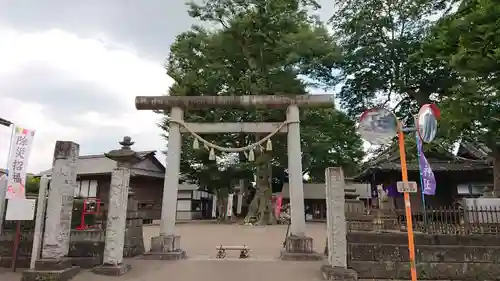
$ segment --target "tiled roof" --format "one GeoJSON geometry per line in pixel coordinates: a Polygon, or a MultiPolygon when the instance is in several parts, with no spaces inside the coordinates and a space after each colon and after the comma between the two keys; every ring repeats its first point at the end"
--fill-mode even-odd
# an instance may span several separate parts
{"type": "MultiPolygon", "coordinates": [[[[116,162],[106,157],[102,154],[97,155],[87,155],[79,157],[77,163],[77,173],[79,176],[84,175],[95,175],[111,173],[116,166],[116,162]]],[[[143,157],[151,161],[142,161],[136,164],[132,168],[132,173],[138,175],[146,175],[159,177],[163,177],[165,168],[163,166],[155,157],[156,151],[139,151],[138,153],[143,157]]],[[[38,174],[37,176],[50,175],[53,169],[49,169],[38,174]]]]}
{"type": "MultiPolygon", "coordinates": [[[[453,155],[452,153],[445,152],[440,155],[438,159],[428,157],[427,159],[433,171],[437,172],[440,171],[476,171],[492,169],[491,164],[486,160],[469,159],[453,155]]],[[[359,174],[352,178],[359,180],[364,178],[368,175],[372,173],[373,170],[386,171],[401,171],[401,167],[398,146],[392,146],[388,148],[377,157],[365,164],[365,169],[359,174]]],[[[419,171],[419,165],[417,159],[407,161],[407,167],[408,171],[413,172],[419,171]]]]}
{"type": "MultiPolygon", "coordinates": [[[[433,171],[469,171],[476,170],[491,169],[491,166],[489,164],[482,161],[451,161],[429,160],[429,163],[433,171]]],[[[377,168],[382,170],[390,171],[388,170],[401,171],[401,166],[398,158],[398,162],[390,162],[382,163],[378,165],[370,168],[377,168]]],[[[407,169],[410,171],[419,171],[419,165],[417,161],[407,162],[407,169]]]]}

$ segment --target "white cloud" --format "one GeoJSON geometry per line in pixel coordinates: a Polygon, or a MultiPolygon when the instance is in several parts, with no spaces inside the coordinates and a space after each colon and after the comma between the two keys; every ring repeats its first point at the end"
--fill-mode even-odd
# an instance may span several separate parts
{"type": "MultiPolygon", "coordinates": [[[[139,57],[128,47],[124,47],[101,36],[94,38],[81,38],[76,35],[60,30],[49,30],[44,32],[28,33],[0,27],[0,116],[27,128],[36,130],[35,140],[28,167],[29,172],[37,172],[51,167],[53,148],[56,140],[71,140],[80,144],[81,155],[89,153],[100,153],[118,147],[117,141],[125,135],[129,135],[136,141],[135,150],[163,150],[166,142],[160,138],[161,131],[155,126],[159,116],[150,111],[136,111],[133,98],[138,95],[161,95],[166,93],[172,81],[166,74],[160,62],[149,61],[139,57]],[[47,93],[56,93],[57,106],[47,93]],[[26,89],[41,93],[25,93],[26,89]]],[[[3,126],[0,130],[0,168],[6,164],[10,130],[3,126]]]]}

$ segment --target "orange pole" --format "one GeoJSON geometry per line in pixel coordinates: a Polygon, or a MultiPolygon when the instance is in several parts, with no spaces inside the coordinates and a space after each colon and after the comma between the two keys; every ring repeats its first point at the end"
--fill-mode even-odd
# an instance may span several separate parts
{"type": "MultiPolygon", "coordinates": [[[[412,218],[410,197],[407,191],[404,194],[405,209],[407,226],[409,257],[410,263],[411,281],[417,281],[417,274],[416,270],[414,238],[412,218]]],[[[406,156],[404,139],[404,135],[401,123],[399,123],[398,137],[399,141],[399,148],[401,165],[402,177],[403,182],[408,183],[408,177],[406,156]]]]}

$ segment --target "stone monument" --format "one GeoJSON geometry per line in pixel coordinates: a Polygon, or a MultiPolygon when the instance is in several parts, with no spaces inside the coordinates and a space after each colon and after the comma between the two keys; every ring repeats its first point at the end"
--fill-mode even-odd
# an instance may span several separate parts
{"type": "Polygon", "coordinates": [[[116,168],[112,171],[106,228],[105,245],[102,265],[95,267],[92,271],[97,274],[105,275],[120,276],[124,274],[130,270],[130,265],[123,262],[123,254],[125,242],[125,236],[127,209],[127,203],[129,199],[130,167],[143,159],[138,154],[130,148],[135,143],[127,136],[118,144],[122,145],[121,149],[111,151],[105,154],[106,157],[117,162],[116,168]]]}
{"type": "Polygon", "coordinates": [[[71,259],[67,257],[69,250],[71,223],[71,219],[73,207],[74,190],[77,184],[76,179],[77,174],[76,167],[77,159],[79,155],[79,145],[70,141],[57,141],[55,146],[50,189],[47,202],[47,207],[41,259],[35,261],[35,269],[30,269],[23,272],[22,281],[49,280],[69,280],[79,273],[80,268],[72,265],[71,259]]]}
{"type": "Polygon", "coordinates": [[[146,258],[167,259],[179,259],[185,257],[185,253],[180,246],[180,237],[175,234],[176,206],[180,165],[181,133],[189,133],[211,150],[211,156],[214,149],[226,152],[243,152],[252,151],[268,141],[274,135],[278,133],[287,133],[288,149],[291,219],[290,235],[287,239],[285,251],[280,254],[283,259],[317,259],[322,257],[313,251],[313,243],[312,238],[306,236],[302,171],[302,157],[300,139],[300,128],[299,107],[334,107],[334,95],[289,95],[283,96],[271,95],[267,96],[257,95],[249,96],[155,96],[142,96],[136,97],[136,109],[141,110],[164,110],[170,112],[169,127],[169,135],[165,182],[164,186],[160,230],[160,235],[151,239],[151,252],[145,255],[146,258]],[[223,108],[276,108],[287,109],[286,121],[282,123],[263,122],[235,123],[186,123],[183,119],[183,113],[185,109],[200,109],[223,108]],[[217,146],[203,139],[197,134],[231,133],[237,133],[269,134],[256,143],[244,147],[230,148],[217,146]]]}
{"type": "Polygon", "coordinates": [[[321,267],[322,276],[326,280],[357,280],[357,273],[353,270],[347,268],[347,238],[345,210],[345,196],[344,192],[345,186],[345,182],[343,172],[341,168],[327,168],[325,172],[326,190],[327,216],[327,232],[328,254],[328,264],[321,267]]]}

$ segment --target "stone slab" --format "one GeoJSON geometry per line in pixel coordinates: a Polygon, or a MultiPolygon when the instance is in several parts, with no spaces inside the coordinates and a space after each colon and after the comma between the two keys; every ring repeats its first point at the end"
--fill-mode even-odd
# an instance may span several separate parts
{"type": "Polygon", "coordinates": [[[325,265],[321,266],[321,273],[324,280],[339,280],[354,281],[358,280],[358,277],[357,272],[351,269],[346,268],[342,267],[334,267],[330,265],[325,265]]]}
{"type": "Polygon", "coordinates": [[[182,250],[178,251],[172,252],[148,252],[144,254],[140,257],[141,259],[150,260],[179,260],[186,259],[187,257],[186,252],[182,250]]]}
{"type": "Polygon", "coordinates": [[[68,255],[69,251],[71,228],[71,220],[74,198],[74,187],[76,184],[76,164],[79,153],[79,145],[73,142],[67,141],[56,141],[54,153],[50,190],[46,204],[47,206],[42,249],[42,257],[56,259],[64,257],[68,255]]]}
{"type": "Polygon", "coordinates": [[[346,268],[347,264],[347,246],[346,233],[345,200],[345,195],[344,191],[345,187],[345,181],[343,172],[340,167],[330,167],[325,170],[326,190],[327,222],[327,230],[328,262],[332,267],[346,268]]]}
{"type": "Polygon", "coordinates": [[[66,281],[70,280],[76,276],[80,271],[80,267],[76,266],[71,267],[59,270],[46,270],[30,269],[23,271],[21,281],[66,281]]]}
{"type": "Polygon", "coordinates": [[[310,253],[306,253],[288,252],[283,250],[280,255],[280,259],[284,261],[317,261],[322,260],[326,257],[325,256],[319,253],[314,252],[310,253]]]}
{"type": "Polygon", "coordinates": [[[54,271],[62,270],[73,267],[73,261],[71,258],[63,257],[64,258],[54,259],[40,259],[36,260],[35,265],[35,269],[38,270],[56,270],[54,271]]]}
{"type": "Polygon", "coordinates": [[[113,265],[106,265],[106,264],[95,267],[92,270],[93,273],[101,275],[110,276],[121,276],[125,274],[131,270],[131,265],[129,264],[121,263],[123,264],[113,265]]]}

